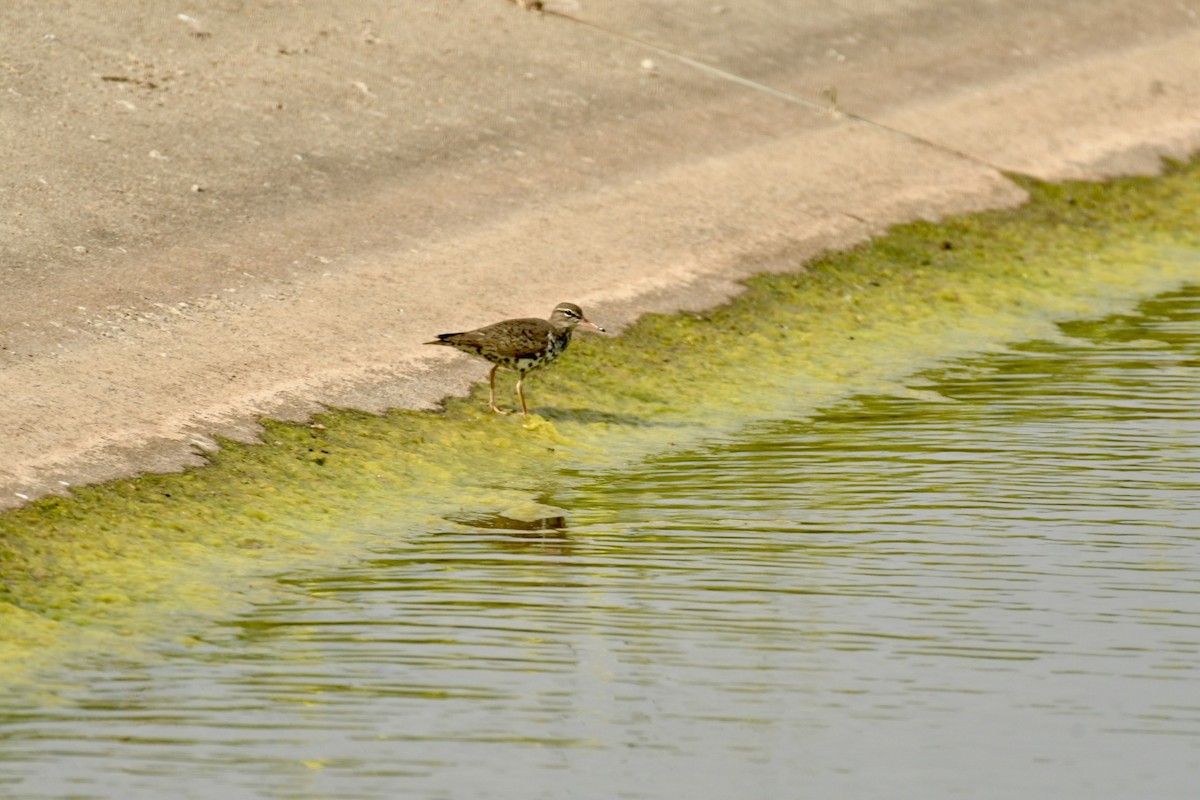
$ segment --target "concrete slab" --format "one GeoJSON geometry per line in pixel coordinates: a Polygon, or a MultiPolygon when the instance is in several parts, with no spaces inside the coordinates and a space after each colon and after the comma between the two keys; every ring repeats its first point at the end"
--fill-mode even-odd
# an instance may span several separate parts
{"type": "Polygon", "coordinates": [[[408,3],[351,0],[268,5],[212,4],[201,12],[185,4],[13,0],[0,11],[0,209],[0,412],[0,508],[73,484],[195,463],[214,435],[253,436],[259,415],[300,418],[327,405],[429,407],[483,375],[482,367],[420,346],[431,334],[511,316],[544,315],[560,300],[574,300],[610,328],[645,312],[719,303],[750,272],[797,267],[796,259],[862,239],[896,222],[1020,202],[1021,194],[1000,169],[1056,178],[1155,170],[1161,155],[1183,156],[1200,148],[1200,28],[1196,3],[992,0],[653,2],[559,0],[537,14],[502,0],[408,3]],[[825,108],[833,95],[846,117],[825,108]]]}

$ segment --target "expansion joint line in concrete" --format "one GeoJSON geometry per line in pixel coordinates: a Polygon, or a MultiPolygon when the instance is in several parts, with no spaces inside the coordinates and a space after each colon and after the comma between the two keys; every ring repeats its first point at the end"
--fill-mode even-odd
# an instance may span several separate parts
{"type": "Polygon", "coordinates": [[[525,6],[546,15],[556,17],[644,47],[662,56],[666,57],[710,75],[837,118],[843,118],[899,136],[915,143],[947,153],[1004,174],[1012,172],[980,157],[907,131],[871,119],[845,110],[837,105],[836,98],[827,104],[816,102],[744,77],[652,43],[640,38],[558,11],[542,7],[532,3],[525,6]]]}

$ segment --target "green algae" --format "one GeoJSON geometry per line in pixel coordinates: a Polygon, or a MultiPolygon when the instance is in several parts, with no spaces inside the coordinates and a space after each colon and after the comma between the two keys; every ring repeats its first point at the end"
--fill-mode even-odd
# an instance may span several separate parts
{"type": "Polygon", "coordinates": [[[796,264],[796,272],[757,276],[734,302],[701,314],[648,315],[617,339],[580,336],[559,365],[529,381],[534,420],[490,416],[480,393],[447,401],[444,413],[395,412],[378,416],[346,411],[332,412],[305,426],[266,421],[261,445],[225,443],[205,467],[178,474],[145,476],[77,490],[73,497],[42,500],[0,517],[0,682],[9,683],[77,656],[134,657],[146,643],[170,639],[185,645],[217,634],[204,621],[227,618],[241,607],[289,592],[287,582],[270,577],[350,559],[449,517],[484,510],[519,515],[564,482],[618,469],[658,452],[729,434],[759,419],[803,417],[848,394],[911,393],[902,380],[936,361],[1022,339],[1059,336],[1054,321],[1101,314],[1200,277],[1200,162],[1170,165],[1161,178],[1049,185],[1014,177],[1031,195],[1022,208],[900,226],[873,242],[803,264],[784,251],[770,261],[796,264]]]}

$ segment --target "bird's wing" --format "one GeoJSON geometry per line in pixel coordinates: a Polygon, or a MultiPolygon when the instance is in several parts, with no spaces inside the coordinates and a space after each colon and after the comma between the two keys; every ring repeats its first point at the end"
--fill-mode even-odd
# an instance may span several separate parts
{"type": "Polygon", "coordinates": [[[525,319],[508,320],[480,329],[476,333],[483,334],[480,339],[492,344],[509,356],[515,358],[530,358],[542,353],[547,347],[548,339],[554,328],[545,320],[535,318],[525,319]]]}

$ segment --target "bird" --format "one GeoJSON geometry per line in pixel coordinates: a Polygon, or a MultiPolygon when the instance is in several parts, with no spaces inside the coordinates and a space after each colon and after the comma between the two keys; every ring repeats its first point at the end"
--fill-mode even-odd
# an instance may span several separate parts
{"type": "Polygon", "coordinates": [[[498,368],[503,367],[518,372],[516,388],[523,416],[528,417],[528,408],[523,390],[523,381],[527,373],[545,366],[557,358],[569,345],[573,331],[578,327],[604,333],[604,328],[586,319],[581,308],[574,303],[562,302],[555,307],[548,320],[536,318],[508,319],[469,331],[439,334],[437,338],[424,344],[449,346],[466,353],[484,358],[493,364],[489,377],[489,408],[494,414],[512,413],[497,406],[495,399],[495,378],[498,368]]]}

